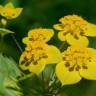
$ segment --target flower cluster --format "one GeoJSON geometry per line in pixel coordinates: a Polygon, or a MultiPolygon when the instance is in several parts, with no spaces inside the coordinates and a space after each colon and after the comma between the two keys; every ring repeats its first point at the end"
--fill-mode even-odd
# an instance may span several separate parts
{"type": "Polygon", "coordinates": [[[50,40],[50,39],[53,35],[54,34],[53,30],[49,29],[39,28],[38,29],[34,29],[29,31],[28,33],[28,37],[26,37],[23,39],[23,43],[27,45],[26,46],[25,50],[22,54],[20,58],[20,63],[19,63],[21,68],[24,70],[30,70],[28,71],[32,72],[36,74],[39,74],[45,67],[46,64],[54,64],[59,62],[61,58],[61,55],[59,49],[52,45],[48,45],[46,42],[50,40]]]}
{"type": "Polygon", "coordinates": [[[23,43],[27,45],[26,46],[25,50],[22,54],[20,58],[19,64],[22,69],[24,70],[28,70],[33,73],[38,74],[43,71],[47,63],[48,64],[56,64],[55,72],[57,77],[63,85],[74,84],[78,82],[83,78],[91,80],[96,80],[96,49],[88,47],[89,43],[88,37],[96,37],[96,25],[88,22],[81,17],[76,15],[69,15],[64,17],[59,20],[61,24],[55,24],[54,27],[57,30],[59,30],[58,34],[58,38],[62,41],[64,42],[65,40],[69,45],[69,47],[61,53],[59,49],[52,45],[48,45],[47,42],[51,39],[54,34],[54,30],[50,29],[39,28],[31,30],[28,33],[28,37],[23,38],[23,43]]]}
{"type": "Polygon", "coordinates": [[[89,41],[87,37],[87,36],[96,37],[96,25],[90,23],[86,21],[82,18],[76,15],[69,15],[60,19],[61,24],[55,24],[54,27],[55,29],[59,30],[58,37],[61,41],[68,41],[66,42],[70,45],[62,54],[62,60],[57,64],[56,69],[56,74],[59,80],[61,81],[62,85],[74,84],[80,81],[82,77],[86,79],[92,80],[96,80],[96,49],[92,48],[88,48],[89,41]]]}

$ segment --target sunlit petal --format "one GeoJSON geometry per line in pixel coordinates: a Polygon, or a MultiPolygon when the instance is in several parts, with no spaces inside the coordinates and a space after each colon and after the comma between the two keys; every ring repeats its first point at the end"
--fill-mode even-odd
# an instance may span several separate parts
{"type": "Polygon", "coordinates": [[[62,85],[65,85],[74,84],[80,81],[81,79],[80,75],[79,75],[78,71],[73,70],[75,71],[69,71],[68,68],[67,69],[64,65],[64,62],[59,62],[61,63],[57,64],[56,69],[56,74],[59,80],[61,81],[62,85]]]}
{"type": "Polygon", "coordinates": [[[52,45],[49,45],[46,51],[46,52],[48,56],[48,58],[46,60],[47,64],[49,64],[58,63],[61,59],[61,54],[59,49],[52,45]]]}
{"type": "Polygon", "coordinates": [[[63,30],[64,29],[64,25],[60,24],[55,24],[53,27],[57,30],[63,30]]]}
{"type": "Polygon", "coordinates": [[[84,35],[88,36],[92,36],[92,37],[96,36],[96,25],[94,24],[89,23],[88,25],[87,23],[87,28],[85,30],[85,34],[84,35]]]}
{"type": "Polygon", "coordinates": [[[38,74],[44,70],[46,61],[42,59],[42,60],[39,61],[38,64],[35,65],[31,63],[28,67],[29,71],[34,73],[38,75],[38,74]]]}
{"type": "Polygon", "coordinates": [[[28,44],[29,40],[28,37],[24,37],[22,40],[22,41],[24,44],[28,44]]]}
{"type": "Polygon", "coordinates": [[[89,42],[87,38],[84,36],[78,36],[78,38],[76,38],[72,35],[70,33],[66,35],[66,39],[69,44],[72,45],[77,45],[84,46],[88,46],[89,42]]]}
{"type": "Polygon", "coordinates": [[[92,61],[92,62],[87,63],[86,67],[87,65],[87,69],[80,69],[80,71],[79,71],[81,76],[86,79],[91,80],[96,80],[96,62],[92,61]]]}
{"type": "Polygon", "coordinates": [[[65,41],[66,39],[66,35],[64,35],[63,31],[62,31],[58,33],[58,37],[61,41],[65,41]]]}

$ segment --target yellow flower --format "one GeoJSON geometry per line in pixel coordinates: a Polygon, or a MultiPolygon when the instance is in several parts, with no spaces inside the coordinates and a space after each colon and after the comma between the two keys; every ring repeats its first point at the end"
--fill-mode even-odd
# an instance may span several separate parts
{"type": "Polygon", "coordinates": [[[15,8],[11,2],[8,3],[4,6],[0,5],[0,12],[1,16],[2,16],[8,19],[13,19],[19,16],[22,11],[23,8],[15,8]]]}
{"type": "Polygon", "coordinates": [[[90,23],[86,21],[82,18],[80,16],[74,15],[69,15],[64,17],[59,20],[61,23],[62,24],[55,24],[54,27],[55,29],[59,30],[58,37],[61,41],[66,41],[71,45],[79,45],[77,44],[87,46],[89,42],[86,36],[96,36],[96,25],[90,23]]]}
{"type": "Polygon", "coordinates": [[[62,85],[74,84],[78,82],[83,78],[91,80],[96,80],[96,49],[84,47],[70,46],[72,47],[68,47],[68,49],[62,53],[62,60],[57,64],[56,69],[56,74],[59,80],[61,81],[62,85]]]}
{"type": "Polygon", "coordinates": [[[29,31],[28,33],[28,37],[26,37],[23,39],[23,43],[26,44],[32,43],[34,41],[38,41],[45,42],[49,41],[54,34],[54,31],[52,29],[38,28],[39,29],[34,29],[29,31]]]}
{"type": "Polygon", "coordinates": [[[51,45],[47,45],[47,44],[36,41],[37,42],[34,42],[30,44],[28,44],[26,48],[25,49],[25,50],[22,54],[20,58],[20,63],[19,61],[20,67],[24,70],[30,70],[28,71],[32,72],[36,74],[39,74],[44,68],[46,64],[51,64],[59,62],[61,58],[61,55],[59,49],[58,50],[55,46],[51,45]]]}

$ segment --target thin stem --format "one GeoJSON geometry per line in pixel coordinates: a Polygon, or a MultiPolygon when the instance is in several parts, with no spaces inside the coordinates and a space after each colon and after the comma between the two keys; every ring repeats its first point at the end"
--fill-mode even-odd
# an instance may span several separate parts
{"type": "Polygon", "coordinates": [[[21,53],[23,52],[23,51],[19,43],[15,37],[15,36],[11,34],[11,35],[17,46],[21,53]]]}

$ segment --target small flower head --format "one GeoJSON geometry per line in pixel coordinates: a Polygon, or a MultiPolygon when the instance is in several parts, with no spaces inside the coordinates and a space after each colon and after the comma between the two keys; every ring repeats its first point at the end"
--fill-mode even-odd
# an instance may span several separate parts
{"type": "Polygon", "coordinates": [[[5,27],[7,23],[7,20],[5,19],[1,19],[1,22],[5,27]]]}
{"type": "Polygon", "coordinates": [[[55,23],[54,28],[60,31],[58,34],[58,38],[62,41],[66,41],[71,45],[78,45],[76,44],[87,46],[89,42],[86,36],[96,36],[96,25],[89,23],[81,17],[76,15],[69,15],[64,17],[59,20],[61,24],[56,24],[55,23]]]}
{"type": "Polygon", "coordinates": [[[65,51],[62,53],[62,60],[57,64],[56,69],[56,74],[59,80],[61,81],[62,85],[74,84],[78,82],[82,79],[82,77],[86,79],[92,80],[96,80],[96,49],[84,47],[71,46],[73,47],[70,47],[65,51]]]}
{"type": "Polygon", "coordinates": [[[49,41],[54,34],[54,31],[51,29],[37,28],[39,29],[34,29],[29,31],[28,33],[28,37],[26,37],[23,39],[23,43],[26,44],[32,43],[32,42],[36,41],[45,42],[49,41]]]}
{"type": "Polygon", "coordinates": [[[47,45],[47,44],[36,41],[37,42],[34,42],[30,44],[28,44],[20,58],[20,67],[24,70],[30,70],[28,71],[32,72],[36,74],[39,74],[44,68],[46,64],[51,64],[59,62],[59,61],[61,58],[60,52],[55,46],[51,45],[47,45]]]}
{"type": "Polygon", "coordinates": [[[15,8],[11,2],[8,3],[4,6],[1,5],[0,8],[0,12],[1,16],[2,16],[8,19],[13,19],[18,17],[22,11],[23,8],[15,8]]]}

